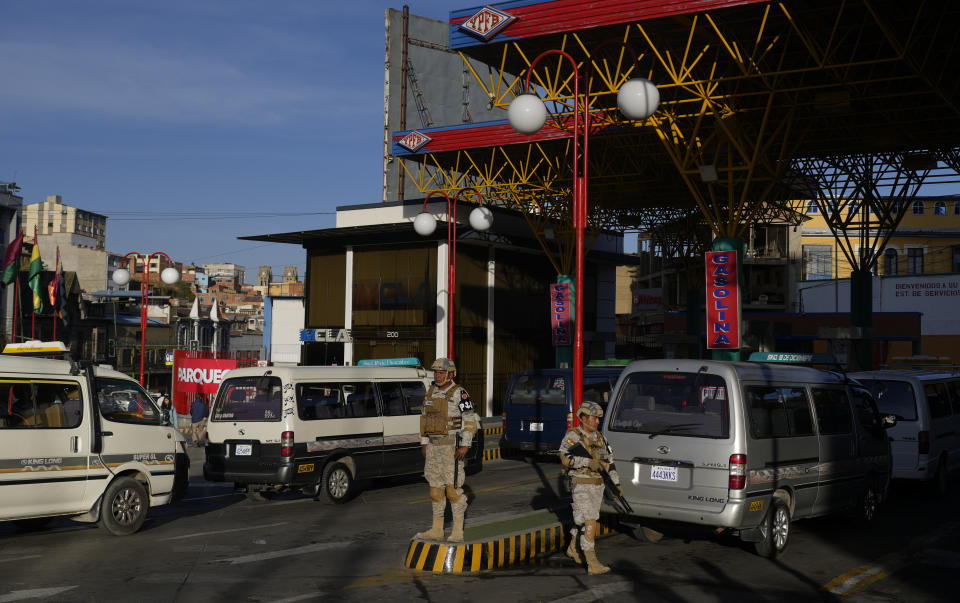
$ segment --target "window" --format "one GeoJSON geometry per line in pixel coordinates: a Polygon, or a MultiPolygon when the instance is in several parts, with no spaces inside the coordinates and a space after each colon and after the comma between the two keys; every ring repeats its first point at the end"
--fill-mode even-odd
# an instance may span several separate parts
{"type": "Polygon", "coordinates": [[[888,247],[884,251],[883,257],[884,273],[886,275],[896,275],[898,266],[898,254],[895,248],[888,247]]]}
{"type": "Polygon", "coordinates": [[[898,421],[915,421],[917,417],[915,398],[913,388],[910,383],[902,381],[891,381],[869,380],[860,380],[872,393],[881,414],[886,415],[891,414],[896,415],[898,421]]]}
{"type": "Polygon", "coordinates": [[[0,381],[0,398],[3,402],[0,406],[0,429],[61,428],[77,428],[82,421],[83,407],[78,383],[67,381],[0,381]]]}
{"type": "Polygon", "coordinates": [[[517,376],[511,387],[507,404],[514,405],[567,405],[566,393],[566,378],[560,375],[528,375],[524,374],[517,376]]]}
{"type": "Polygon", "coordinates": [[[875,429],[881,427],[880,415],[873,398],[869,391],[861,388],[851,388],[851,395],[858,424],[866,428],[875,429]]]}
{"type": "Polygon", "coordinates": [[[348,383],[333,382],[329,383],[303,384],[297,385],[297,396],[300,417],[305,420],[377,417],[378,413],[374,384],[370,382],[362,382],[348,383]]]}
{"type": "Polygon", "coordinates": [[[937,201],[935,204],[935,208],[934,215],[939,216],[946,216],[946,204],[942,201],[937,201]]]}
{"type": "Polygon", "coordinates": [[[659,435],[724,439],[729,437],[729,414],[727,389],[723,377],[702,373],[666,373],[646,372],[630,374],[624,381],[610,419],[610,430],[615,431],[648,434],[652,437],[659,435]]]}
{"type": "Polygon", "coordinates": [[[752,386],[746,388],[746,394],[751,436],[756,439],[808,436],[814,433],[811,413],[805,390],[799,387],[785,386],[752,386]]]}
{"type": "Polygon", "coordinates": [[[832,248],[828,245],[803,245],[804,272],[803,276],[805,280],[826,280],[832,278],[832,248]]]}
{"type": "Polygon", "coordinates": [[[951,264],[951,272],[960,272],[960,245],[952,245],[951,256],[952,257],[951,264]]]}
{"type": "Polygon", "coordinates": [[[97,398],[101,413],[106,420],[115,422],[156,425],[162,424],[161,415],[152,398],[135,382],[118,379],[98,378],[96,382],[97,388],[97,398]]]}
{"type": "Polygon", "coordinates": [[[924,390],[932,418],[938,418],[949,417],[951,414],[950,400],[946,385],[942,383],[934,383],[924,385],[924,390]]]}
{"type": "Polygon", "coordinates": [[[921,248],[907,248],[908,260],[908,274],[923,274],[924,270],[924,250],[921,248]]]}
{"type": "Polygon", "coordinates": [[[922,200],[918,200],[913,203],[912,210],[913,215],[923,215],[925,212],[925,205],[922,200]]]}
{"type": "Polygon", "coordinates": [[[948,381],[946,385],[950,393],[952,401],[952,410],[954,414],[960,414],[960,380],[953,379],[955,380],[948,381]]]}
{"type": "Polygon", "coordinates": [[[213,421],[279,421],[283,414],[281,388],[281,380],[277,377],[255,376],[226,379],[221,386],[211,414],[213,421]]]}
{"type": "Polygon", "coordinates": [[[848,213],[851,215],[856,215],[859,210],[862,202],[854,200],[849,202],[848,209],[848,213]]]}
{"type": "Polygon", "coordinates": [[[824,435],[847,434],[852,433],[852,415],[845,390],[839,389],[813,388],[812,393],[819,426],[820,433],[824,435]]]}
{"type": "Polygon", "coordinates": [[[960,200],[959,200],[955,202],[954,207],[954,215],[956,216],[960,216],[960,200]]]}
{"type": "Polygon", "coordinates": [[[399,416],[415,414],[421,414],[426,390],[422,382],[389,382],[379,384],[384,416],[399,416]]]}
{"type": "Polygon", "coordinates": [[[815,200],[809,200],[807,206],[806,213],[811,214],[816,214],[820,212],[815,200]]]}

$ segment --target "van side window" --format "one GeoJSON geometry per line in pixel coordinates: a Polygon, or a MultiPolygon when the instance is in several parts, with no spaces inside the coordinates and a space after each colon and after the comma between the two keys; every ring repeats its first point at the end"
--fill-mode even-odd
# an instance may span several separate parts
{"type": "Polygon", "coordinates": [[[375,388],[373,382],[358,382],[356,383],[344,384],[343,389],[346,410],[348,418],[354,418],[375,417],[379,416],[375,388]]]}
{"type": "Polygon", "coordinates": [[[947,392],[946,385],[942,383],[930,383],[923,386],[932,418],[941,418],[950,416],[951,412],[949,396],[947,392]]]}
{"type": "Polygon", "coordinates": [[[74,382],[18,382],[2,381],[0,385],[0,429],[37,428],[74,428],[80,425],[82,418],[82,407],[79,384],[74,382]]]}
{"type": "Polygon", "coordinates": [[[321,383],[317,384],[297,384],[297,394],[300,418],[306,420],[338,419],[346,417],[346,411],[344,407],[339,383],[321,383]]]}
{"type": "Polygon", "coordinates": [[[872,428],[880,427],[880,416],[875,404],[872,396],[868,391],[858,388],[851,388],[851,394],[858,423],[862,426],[872,428]]]}
{"type": "Polygon", "coordinates": [[[813,424],[808,400],[804,389],[800,387],[784,386],[748,386],[746,392],[751,436],[756,439],[808,436],[813,435],[813,424]]]}
{"type": "Polygon", "coordinates": [[[118,379],[102,378],[96,378],[97,398],[102,416],[109,421],[124,423],[158,425],[162,424],[162,417],[152,398],[135,382],[118,379]]]}
{"type": "Polygon", "coordinates": [[[864,379],[860,381],[871,391],[881,413],[897,415],[899,421],[917,421],[916,401],[912,384],[906,381],[884,380],[874,380],[864,379]]]}
{"type": "Polygon", "coordinates": [[[842,389],[813,388],[812,391],[820,432],[825,435],[852,433],[852,415],[846,394],[842,389]]]}
{"type": "Polygon", "coordinates": [[[406,412],[403,394],[400,383],[394,382],[385,382],[379,384],[384,416],[402,416],[407,414],[406,412]]]}
{"type": "Polygon", "coordinates": [[[421,415],[426,392],[426,389],[423,383],[419,381],[412,382],[404,382],[400,384],[403,392],[407,407],[407,414],[412,415],[421,415]]]}
{"type": "Polygon", "coordinates": [[[951,380],[946,383],[952,399],[952,408],[953,414],[960,414],[960,380],[951,380]]]}

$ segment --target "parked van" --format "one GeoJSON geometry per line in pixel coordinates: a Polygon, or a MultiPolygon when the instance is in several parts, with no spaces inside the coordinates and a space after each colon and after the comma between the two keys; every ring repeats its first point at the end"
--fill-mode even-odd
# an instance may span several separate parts
{"type": "Polygon", "coordinates": [[[135,380],[106,366],[81,366],[76,362],[28,356],[40,352],[66,353],[62,343],[31,342],[8,345],[0,357],[0,521],[14,520],[24,527],[39,527],[55,516],[71,516],[78,521],[95,522],[117,536],[135,533],[143,523],[150,507],[166,504],[183,495],[187,487],[189,463],[183,437],[167,423],[147,392],[135,380]]]}
{"type": "MultiPolygon", "coordinates": [[[[204,476],[209,481],[230,481],[256,501],[283,490],[299,490],[326,502],[344,503],[352,496],[356,480],[423,473],[424,463],[420,441],[420,419],[425,393],[431,382],[424,368],[389,366],[308,366],[300,367],[256,367],[231,370],[224,377],[209,415],[204,476]]],[[[479,431],[465,460],[467,473],[477,472],[482,466],[483,435],[479,431]]]]}
{"type": "Polygon", "coordinates": [[[897,424],[888,431],[891,441],[893,460],[893,478],[924,481],[933,486],[941,495],[947,492],[950,472],[960,467],[960,375],[942,370],[905,370],[882,370],[858,372],[850,375],[871,389],[881,413],[897,415],[897,424]]]}
{"type": "MultiPolygon", "coordinates": [[[[839,373],[805,367],[762,363],[682,359],[644,360],[630,364],[619,378],[602,432],[612,447],[625,496],[637,521],[651,526],[650,519],[735,529],[743,541],[754,542],[758,554],[775,557],[786,549],[791,521],[853,509],[863,521],[871,522],[887,492],[890,478],[890,449],[884,427],[893,418],[882,418],[869,391],[839,373]]],[[[607,511],[619,510],[608,502],[604,505],[607,511]]]]}
{"type": "MultiPolygon", "coordinates": [[[[516,372],[511,378],[504,401],[504,428],[501,443],[501,452],[506,455],[522,453],[556,453],[567,430],[572,426],[573,388],[573,369],[543,369],[516,372]]],[[[583,384],[583,400],[597,402],[606,408],[612,388],[625,365],[617,366],[592,366],[584,369],[583,384]]]]}

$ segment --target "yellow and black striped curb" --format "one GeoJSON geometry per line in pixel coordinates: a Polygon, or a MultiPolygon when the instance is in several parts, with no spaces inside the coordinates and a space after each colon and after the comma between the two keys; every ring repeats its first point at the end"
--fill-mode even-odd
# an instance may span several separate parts
{"type": "Polygon", "coordinates": [[[502,434],[503,430],[502,426],[494,427],[484,428],[484,435],[489,436],[498,435],[502,434]]]}
{"type": "Polygon", "coordinates": [[[495,448],[488,448],[483,450],[483,455],[482,460],[485,461],[493,460],[497,459],[501,459],[501,452],[499,447],[495,448]]]}
{"type": "MultiPolygon", "coordinates": [[[[559,524],[487,540],[453,544],[415,539],[411,541],[405,559],[405,568],[447,574],[455,574],[502,568],[533,561],[539,558],[566,548],[569,529],[559,524]]],[[[614,530],[602,520],[597,527],[598,537],[609,534],[614,530]]]]}

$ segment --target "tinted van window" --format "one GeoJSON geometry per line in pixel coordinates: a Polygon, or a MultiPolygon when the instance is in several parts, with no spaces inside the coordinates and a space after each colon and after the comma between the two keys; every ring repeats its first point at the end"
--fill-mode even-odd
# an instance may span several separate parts
{"type": "Polygon", "coordinates": [[[810,407],[805,390],[801,387],[783,386],[750,386],[745,389],[746,402],[748,409],[751,436],[755,439],[760,439],[805,436],[813,435],[814,431],[810,407]]]}
{"type": "Polygon", "coordinates": [[[949,396],[945,383],[931,383],[924,385],[925,395],[927,399],[930,412],[932,418],[939,418],[951,416],[951,410],[949,396]]]}
{"type": "Polygon", "coordinates": [[[228,379],[221,384],[212,415],[213,421],[280,421],[282,414],[281,380],[277,377],[250,376],[228,379]]]}
{"type": "Polygon", "coordinates": [[[852,433],[852,415],[845,390],[833,389],[814,388],[812,391],[820,432],[825,435],[846,434],[852,433]]]}
{"type": "Polygon", "coordinates": [[[729,438],[729,416],[727,388],[724,378],[714,375],[687,373],[660,373],[646,372],[632,374],[623,382],[610,422],[610,430],[639,433],[680,435],[694,437],[729,438]]]}
{"type": "Polygon", "coordinates": [[[109,421],[139,424],[158,425],[162,424],[162,417],[152,398],[135,382],[119,379],[97,378],[96,382],[98,402],[102,416],[109,421]]]}
{"type": "Polygon", "coordinates": [[[508,397],[507,404],[514,405],[534,405],[538,404],[551,405],[567,405],[566,393],[567,385],[566,377],[559,375],[518,375],[515,380],[508,397]]]}
{"type": "Polygon", "coordinates": [[[872,428],[879,428],[881,424],[880,415],[874,402],[873,398],[868,391],[858,388],[852,388],[851,394],[858,424],[865,427],[872,428]]]}
{"type": "Polygon", "coordinates": [[[82,407],[79,386],[76,382],[36,381],[31,383],[20,381],[0,381],[0,429],[39,428],[74,428],[80,425],[82,418],[82,407]]]}
{"type": "Polygon", "coordinates": [[[297,394],[299,414],[303,420],[312,420],[355,418],[374,417],[378,416],[375,388],[373,382],[323,382],[325,383],[297,384],[297,394]]]}
{"type": "Polygon", "coordinates": [[[909,421],[917,420],[916,402],[913,388],[911,384],[905,381],[885,380],[874,380],[864,379],[860,381],[872,392],[881,415],[893,414],[899,416],[898,420],[909,421]]]}

